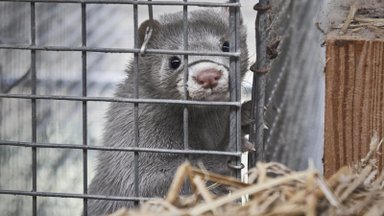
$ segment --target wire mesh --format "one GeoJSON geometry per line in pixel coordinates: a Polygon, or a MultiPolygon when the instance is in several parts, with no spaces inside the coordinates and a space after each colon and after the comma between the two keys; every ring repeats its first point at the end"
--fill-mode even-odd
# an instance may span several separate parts
{"type": "MultiPolygon", "coordinates": [[[[87,206],[90,199],[114,200],[119,201],[134,201],[136,205],[141,201],[150,199],[147,197],[139,197],[140,184],[139,179],[139,153],[148,152],[163,154],[172,154],[195,155],[213,155],[230,156],[236,159],[236,164],[240,164],[240,145],[241,141],[240,106],[240,44],[239,36],[240,22],[239,0],[222,3],[207,2],[171,1],[162,1],[92,0],[88,1],[64,0],[55,1],[35,0],[13,1],[1,0],[0,4],[29,4],[30,20],[30,40],[29,44],[0,42],[0,50],[30,52],[30,67],[27,80],[27,85],[31,90],[30,94],[8,91],[0,93],[0,101],[8,99],[22,101],[31,101],[31,139],[27,141],[14,141],[0,137],[0,147],[31,148],[31,190],[25,189],[18,190],[0,186],[0,194],[7,195],[30,196],[32,200],[31,215],[41,215],[43,206],[41,199],[46,198],[69,198],[82,199],[83,214],[87,216],[87,206]],[[175,50],[147,49],[145,53],[156,54],[171,54],[184,55],[184,61],[188,62],[188,55],[211,56],[222,56],[229,57],[231,70],[230,79],[230,101],[226,102],[196,101],[189,101],[185,96],[184,100],[161,99],[145,99],[139,97],[139,76],[138,69],[140,49],[137,32],[139,23],[138,16],[138,9],[140,5],[148,6],[157,5],[174,5],[183,7],[183,20],[184,26],[183,30],[184,50],[175,50]],[[91,151],[118,151],[134,153],[134,197],[124,197],[88,194],[89,153],[91,151]],[[184,114],[184,149],[164,149],[139,147],[139,139],[140,139],[138,122],[140,103],[185,105],[184,114]],[[89,96],[89,76],[88,71],[90,63],[89,58],[90,53],[132,53],[134,64],[135,98],[101,97],[89,96]],[[88,138],[90,102],[132,103],[134,107],[135,131],[135,145],[131,147],[124,147],[118,148],[94,145],[88,138]],[[95,47],[88,45],[89,30],[87,22],[89,6],[95,4],[108,4],[130,5],[134,8],[132,12],[134,48],[95,47]],[[228,53],[220,52],[201,52],[188,50],[188,10],[189,6],[210,7],[229,7],[231,36],[230,43],[234,45],[228,53]],[[231,110],[229,119],[230,131],[230,151],[196,150],[189,149],[188,140],[188,105],[221,106],[229,106],[231,110]],[[81,57],[81,72],[80,81],[81,91],[79,95],[73,96],[61,94],[39,94],[38,90],[40,82],[38,78],[37,57],[40,52],[79,52],[81,57]],[[39,185],[46,183],[38,177],[39,164],[39,153],[44,149],[81,150],[82,170],[82,186],[81,193],[73,193],[62,190],[57,192],[51,191],[45,191],[39,185]],[[75,8],[80,8],[80,45],[55,46],[38,43],[36,39],[38,32],[36,22],[40,15],[35,6],[43,4],[70,4],[75,8]],[[41,120],[39,113],[39,106],[47,101],[67,101],[79,103],[81,116],[81,143],[41,142],[38,137],[38,126],[41,120]]],[[[185,83],[187,76],[187,66],[184,70],[185,83]]]]}

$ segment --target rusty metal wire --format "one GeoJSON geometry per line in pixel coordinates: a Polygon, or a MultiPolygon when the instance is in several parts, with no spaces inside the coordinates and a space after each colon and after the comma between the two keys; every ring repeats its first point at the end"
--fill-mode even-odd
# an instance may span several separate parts
{"type": "Polygon", "coordinates": [[[251,117],[252,121],[250,135],[250,141],[255,147],[256,151],[254,154],[250,154],[249,164],[254,165],[258,161],[264,161],[264,129],[265,125],[264,120],[265,93],[266,83],[265,78],[265,74],[269,72],[270,62],[267,56],[267,46],[269,34],[268,28],[270,24],[269,16],[270,4],[270,0],[260,0],[258,4],[255,5],[254,9],[258,11],[258,14],[256,20],[256,41],[257,59],[255,64],[250,68],[254,73],[254,77],[252,91],[252,110],[251,117]]]}
{"type": "Polygon", "coordinates": [[[252,119],[254,123],[251,128],[250,139],[255,146],[256,151],[250,158],[251,165],[259,160],[270,161],[278,161],[296,169],[303,169],[307,167],[309,158],[314,159],[317,167],[321,170],[322,142],[322,127],[324,81],[322,75],[324,65],[321,59],[324,51],[320,48],[321,40],[321,35],[313,24],[323,4],[316,1],[289,1],[271,0],[267,1],[261,1],[254,7],[259,12],[256,24],[256,36],[257,62],[250,68],[254,72],[253,95],[253,114],[252,119]]]}

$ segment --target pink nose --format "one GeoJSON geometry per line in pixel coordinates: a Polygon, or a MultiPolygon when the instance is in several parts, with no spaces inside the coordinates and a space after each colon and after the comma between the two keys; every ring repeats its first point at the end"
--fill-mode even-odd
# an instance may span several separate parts
{"type": "Polygon", "coordinates": [[[216,87],[218,84],[218,82],[222,75],[220,71],[214,68],[210,68],[205,70],[200,71],[196,77],[196,80],[199,85],[206,89],[216,87]]]}

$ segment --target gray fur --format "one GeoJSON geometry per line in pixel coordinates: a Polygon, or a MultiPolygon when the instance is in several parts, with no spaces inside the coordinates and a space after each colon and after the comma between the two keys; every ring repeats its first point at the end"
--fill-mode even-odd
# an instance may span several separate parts
{"type": "MultiPolygon", "coordinates": [[[[161,105],[139,104],[139,147],[173,149],[183,149],[183,106],[171,105],[161,105]]],[[[94,194],[114,196],[134,196],[134,152],[125,152],[112,151],[99,153],[96,174],[89,187],[90,194],[94,194]]],[[[228,143],[228,121],[229,111],[228,107],[195,107],[191,106],[189,110],[189,143],[191,149],[226,150],[228,143]]],[[[171,55],[147,55],[139,58],[139,90],[140,98],[172,99],[182,99],[183,97],[176,89],[176,83],[184,65],[180,65],[179,70],[173,71],[168,68],[168,64],[163,64],[163,59],[167,60],[171,55]]],[[[148,197],[161,197],[166,194],[177,166],[185,160],[185,156],[181,155],[146,153],[139,153],[139,196],[148,197]]],[[[229,41],[228,16],[223,10],[210,10],[193,11],[189,15],[189,49],[201,51],[221,51],[221,44],[225,41],[229,41]],[[213,43],[208,37],[217,38],[217,43],[213,43]]],[[[108,111],[103,140],[106,146],[117,147],[134,147],[134,118],[133,105],[124,103],[113,103],[108,111]]],[[[182,33],[182,12],[161,17],[159,21],[161,26],[155,33],[148,44],[148,48],[172,49],[183,50],[182,33]]],[[[88,214],[93,216],[110,213],[124,206],[131,207],[134,203],[113,201],[88,200],[88,214]]],[[[191,156],[190,159],[193,164],[201,160],[207,169],[222,173],[229,173],[226,163],[228,158],[216,156],[191,156]]],[[[127,70],[128,78],[117,88],[116,97],[134,98],[133,60],[127,70]]],[[[241,75],[244,76],[248,65],[245,27],[241,27],[241,75]]],[[[215,60],[219,58],[229,66],[229,59],[222,57],[194,57],[189,57],[189,63],[200,59],[215,60]]]]}

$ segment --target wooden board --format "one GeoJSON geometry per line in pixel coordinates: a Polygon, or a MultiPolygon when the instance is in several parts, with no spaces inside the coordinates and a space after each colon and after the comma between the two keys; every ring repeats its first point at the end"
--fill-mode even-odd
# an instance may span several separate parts
{"type": "MultiPolygon", "coordinates": [[[[327,38],[326,45],[326,95],[325,128],[324,165],[324,172],[327,177],[344,165],[349,165],[359,160],[366,155],[369,150],[369,142],[375,130],[380,137],[384,137],[384,39],[371,40],[367,40],[343,36],[333,36],[327,38]]],[[[383,154],[379,159],[378,163],[380,167],[383,167],[384,159],[383,154]]]]}

